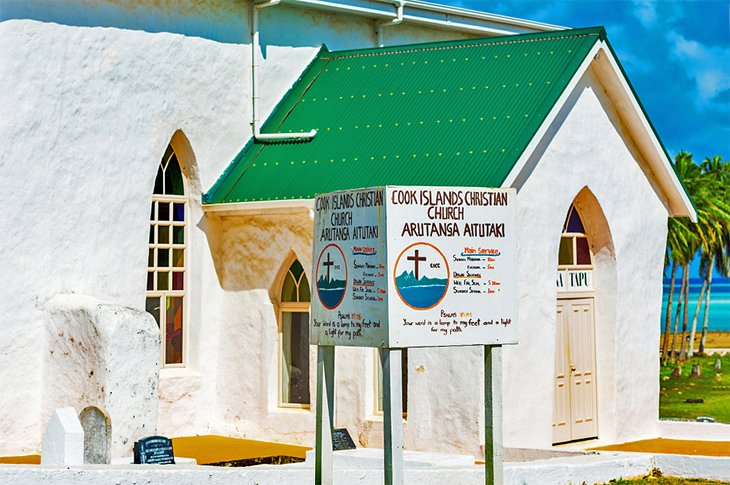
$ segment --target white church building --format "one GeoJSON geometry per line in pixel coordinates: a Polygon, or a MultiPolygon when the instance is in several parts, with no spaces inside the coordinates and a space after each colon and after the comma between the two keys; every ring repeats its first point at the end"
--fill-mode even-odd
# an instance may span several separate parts
{"type": "MultiPolygon", "coordinates": [[[[380,185],[511,187],[517,190],[519,306],[519,343],[503,349],[503,418],[505,447],[544,448],[575,440],[614,443],[657,436],[659,389],[658,349],[664,251],[668,217],[695,217],[694,209],[602,28],[572,29],[414,0],[233,0],[161,2],[0,0],[0,191],[4,216],[0,220],[0,263],[5,275],[0,294],[0,368],[0,455],[35,454],[54,408],[99,406],[112,418],[113,456],[128,456],[134,441],[148,435],[185,436],[210,434],[313,445],[316,353],[308,334],[315,195],[329,191],[380,185]]],[[[483,439],[483,347],[404,349],[404,449],[479,454],[483,439]]],[[[336,426],[347,428],[359,447],[383,447],[381,356],[375,349],[337,348],[336,426]]]]}

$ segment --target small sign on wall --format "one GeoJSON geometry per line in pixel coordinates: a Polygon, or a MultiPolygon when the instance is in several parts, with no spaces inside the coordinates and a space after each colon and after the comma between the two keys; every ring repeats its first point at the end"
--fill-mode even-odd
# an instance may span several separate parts
{"type": "Polygon", "coordinates": [[[560,292],[593,291],[592,278],[592,270],[559,270],[557,276],[556,283],[558,291],[560,292]]]}
{"type": "Polygon", "coordinates": [[[389,186],[321,194],[316,198],[313,270],[314,289],[312,301],[311,340],[312,344],[381,347],[413,347],[508,344],[517,342],[517,291],[515,197],[515,189],[498,189],[451,187],[399,187],[389,186]]]}

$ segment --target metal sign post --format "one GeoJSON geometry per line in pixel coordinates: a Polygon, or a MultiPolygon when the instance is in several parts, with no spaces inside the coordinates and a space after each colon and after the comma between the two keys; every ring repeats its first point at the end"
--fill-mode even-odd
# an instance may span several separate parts
{"type": "Polygon", "coordinates": [[[484,346],[484,391],[485,445],[484,449],[485,467],[485,485],[501,485],[503,481],[503,457],[502,434],[502,397],[501,393],[502,377],[502,346],[484,346]]]}
{"type": "Polygon", "coordinates": [[[401,485],[403,481],[403,436],[402,413],[402,371],[402,349],[384,349],[383,356],[383,374],[384,436],[384,485],[401,485]]]}
{"type": "Polygon", "coordinates": [[[317,379],[315,457],[315,485],[333,485],[333,456],[332,431],[334,424],[334,368],[335,346],[318,346],[317,361],[317,379]]]}
{"type": "Polygon", "coordinates": [[[317,396],[316,483],[332,484],[332,433],[334,417],[334,346],[383,348],[384,440],[384,480],[387,485],[404,483],[401,368],[402,349],[413,347],[485,346],[485,442],[486,484],[502,483],[501,386],[501,345],[517,343],[517,262],[516,190],[510,188],[386,186],[341,191],[318,195],[315,201],[310,342],[319,346],[317,396]]]}

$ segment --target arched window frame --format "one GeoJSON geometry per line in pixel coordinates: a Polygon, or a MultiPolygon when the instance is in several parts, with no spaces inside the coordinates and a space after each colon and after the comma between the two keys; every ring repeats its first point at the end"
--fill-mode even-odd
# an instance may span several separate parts
{"type": "Polygon", "coordinates": [[[589,236],[586,231],[584,220],[576,206],[572,204],[567,215],[562,229],[558,260],[558,270],[569,269],[593,270],[593,256],[589,236]],[[578,230],[570,230],[576,227],[570,228],[571,219],[574,215],[578,218],[582,231],[578,230]],[[585,252],[588,257],[588,262],[586,263],[584,258],[580,258],[579,249],[585,252]],[[568,257],[564,251],[565,246],[569,246],[569,250],[570,256],[568,257]]]}
{"type": "Polygon", "coordinates": [[[277,310],[277,337],[278,341],[277,362],[277,403],[279,407],[299,409],[310,409],[311,403],[311,390],[309,383],[310,348],[308,327],[309,327],[311,291],[308,278],[301,262],[292,254],[283,265],[281,275],[277,280],[275,305],[277,310]],[[286,313],[294,313],[305,314],[307,342],[306,349],[307,360],[306,367],[307,402],[293,402],[286,398],[285,388],[284,361],[286,351],[285,347],[284,322],[286,313]],[[283,292],[288,276],[292,277],[296,286],[296,301],[289,301],[283,298],[283,292]],[[297,264],[302,268],[298,278],[291,271],[297,264]]]}
{"type": "Polygon", "coordinates": [[[187,291],[189,287],[189,275],[188,266],[190,250],[190,240],[188,222],[190,215],[189,185],[179,156],[170,142],[158,166],[158,172],[152,192],[152,199],[150,215],[150,236],[148,240],[148,275],[146,297],[146,310],[154,316],[161,331],[161,366],[165,368],[186,367],[188,354],[189,304],[187,291]],[[178,309],[181,321],[180,336],[181,340],[179,357],[168,358],[169,347],[168,340],[168,312],[167,301],[172,298],[181,298],[181,307],[178,309]],[[180,170],[182,194],[165,194],[164,174],[174,156],[180,170]],[[160,250],[168,250],[168,265],[161,265],[160,250]],[[167,221],[162,217],[160,207],[169,203],[169,216],[167,221]],[[168,231],[167,242],[162,241],[160,227],[169,227],[168,231]],[[168,273],[166,290],[159,273],[168,273]],[[162,171],[162,193],[158,193],[158,179],[162,171]],[[182,217],[177,216],[176,208],[182,206],[182,217]],[[176,260],[181,257],[183,262],[176,266],[176,260]],[[179,279],[173,274],[181,274],[179,279]],[[176,251],[181,251],[176,258],[176,251]],[[154,304],[156,298],[158,305],[154,304]]]}

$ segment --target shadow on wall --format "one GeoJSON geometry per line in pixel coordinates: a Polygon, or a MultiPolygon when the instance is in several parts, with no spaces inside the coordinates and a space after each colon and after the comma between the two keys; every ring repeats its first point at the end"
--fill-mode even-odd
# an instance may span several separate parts
{"type": "Polygon", "coordinates": [[[3,2],[0,8],[0,22],[13,19],[28,19],[80,27],[110,27],[128,30],[138,30],[153,33],[165,32],[203,38],[223,43],[238,44],[248,43],[249,35],[247,2],[228,0],[161,0],[153,2],[142,0],[102,0],[91,2],[87,0],[22,0],[18,1],[3,2]]]}
{"type": "MultiPolygon", "coordinates": [[[[0,22],[15,19],[26,19],[79,27],[103,27],[142,31],[150,33],[169,33],[201,38],[228,44],[250,44],[249,5],[247,1],[223,0],[161,0],[153,2],[142,0],[96,0],[92,3],[87,0],[23,0],[3,2],[0,8],[0,22]]],[[[267,46],[312,47],[318,48],[325,39],[341,39],[329,48],[351,48],[372,47],[374,41],[373,24],[368,18],[315,12],[306,9],[281,6],[263,9],[260,13],[262,56],[267,57],[267,46]],[[340,31],[349,35],[340,36],[331,34],[340,31]]]]}
{"type": "Polygon", "coordinates": [[[206,234],[219,283],[224,290],[231,291],[264,290],[270,292],[289,267],[284,261],[292,262],[295,258],[300,260],[310,281],[311,255],[313,232],[313,221],[305,214],[267,215],[266,214],[228,217],[206,216],[198,225],[206,234]]]}
{"type": "MultiPolygon", "coordinates": [[[[250,44],[249,5],[248,0],[160,0],[152,2],[144,0],[19,0],[1,3],[0,8],[0,22],[15,19],[27,19],[79,27],[103,27],[142,31],[150,33],[169,33],[201,38],[228,44],[250,44]]],[[[308,47],[319,48],[324,42],[330,50],[336,50],[372,47],[376,45],[375,24],[371,18],[281,5],[259,10],[260,39],[263,57],[268,58],[268,47],[308,47]]],[[[473,36],[446,31],[404,25],[389,34],[389,44],[421,42],[469,37],[473,36]]],[[[384,4],[381,10],[385,13],[393,12],[393,5],[384,4]]]]}

